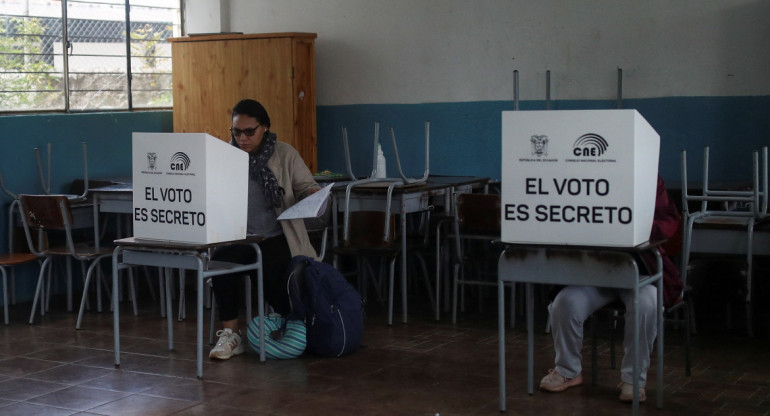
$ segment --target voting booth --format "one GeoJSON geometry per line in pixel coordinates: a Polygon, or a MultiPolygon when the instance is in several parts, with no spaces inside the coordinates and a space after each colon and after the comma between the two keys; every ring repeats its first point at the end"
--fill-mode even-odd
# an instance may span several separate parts
{"type": "Polygon", "coordinates": [[[133,217],[134,237],[139,238],[205,244],[246,238],[248,181],[248,153],[205,133],[134,133],[132,138],[133,198],[133,217]]]}
{"type": "Polygon", "coordinates": [[[648,122],[635,110],[555,110],[551,111],[510,111],[502,113],[502,137],[501,238],[503,242],[542,244],[620,247],[633,247],[648,241],[653,219],[656,194],[660,138],[648,122]]]}

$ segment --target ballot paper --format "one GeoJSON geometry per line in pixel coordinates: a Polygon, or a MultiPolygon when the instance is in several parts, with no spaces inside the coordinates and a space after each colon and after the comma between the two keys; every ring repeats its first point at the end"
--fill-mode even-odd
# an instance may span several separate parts
{"type": "Polygon", "coordinates": [[[307,218],[316,218],[322,215],[325,209],[331,189],[334,183],[330,183],[330,184],[300,201],[282,213],[278,218],[278,220],[298,219],[307,218]]]}

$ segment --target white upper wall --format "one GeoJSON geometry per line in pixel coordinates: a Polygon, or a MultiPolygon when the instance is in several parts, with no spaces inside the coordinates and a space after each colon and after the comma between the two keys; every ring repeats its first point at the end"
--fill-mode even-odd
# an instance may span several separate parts
{"type": "Polygon", "coordinates": [[[187,28],[191,34],[195,27],[209,27],[194,10],[214,5],[229,5],[229,19],[220,19],[219,29],[252,33],[285,32],[316,32],[317,105],[485,101],[510,100],[513,96],[513,70],[519,70],[520,100],[545,99],[545,70],[551,70],[551,99],[616,99],[618,66],[623,69],[623,98],[761,95],[770,95],[770,55],[767,51],[767,41],[770,37],[770,0],[585,0],[535,0],[187,0],[187,28]]]}
{"type": "Polygon", "coordinates": [[[229,32],[229,0],[183,0],[185,3],[185,34],[229,32]]]}

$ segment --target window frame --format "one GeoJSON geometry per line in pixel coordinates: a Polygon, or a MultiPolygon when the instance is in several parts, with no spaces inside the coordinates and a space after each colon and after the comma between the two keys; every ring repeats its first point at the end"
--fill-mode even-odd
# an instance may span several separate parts
{"type": "MultiPolygon", "coordinates": [[[[57,99],[62,101],[56,108],[0,109],[0,115],[60,113],[89,113],[169,110],[173,108],[173,94],[168,104],[155,106],[149,105],[136,107],[135,98],[138,94],[151,92],[164,93],[171,93],[171,83],[166,84],[167,88],[161,86],[157,89],[137,88],[135,81],[138,74],[162,75],[166,73],[170,79],[172,74],[170,69],[160,72],[144,72],[137,70],[139,63],[145,61],[149,55],[134,54],[132,49],[145,39],[136,40],[131,36],[136,34],[131,31],[131,7],[152,8],[159,8],[167,10],[177,10],[179,28],[171,28],[171,34],[159,41],[169,46],[168,37],[184,36],[185,0],[175,0],[177,7],[153,4],[139,0],[124,0],[122,6],[124,10],[123,20],[89,19],[98,22],[116,22],[123,27],[125,53],[121,55],[98,54],[94,55],[85,54],[76,56],[86,56],[98,63],[100,59],[104,60],[118,58],[126,60],[120,67],[124,70],[118,94],[122,93],[126,96],[118,99],[124,101],[117,107],[74,108],[72,101],[73,93],[89,91],[84,89],[74,89],[71,84],[73,74],[79,74],[86,77],[90,74],[97,74],[101,71],[85,72],[71,69],[69,65],[73,37],[67,31],[73,20],[83,20],[82,17],[72,18],[68,17],[68,7],[70,3],[111,5],[118,8],[121,3],[110,3],[97,0],[60,0],[61,12],[58,16],[35,16],[27,10],[27,14],[16,14],[12,11],[0,15],[7,23],[14,19],[36,19],[47,18],[60,21],[60,31],[56,31],[57,35],[40,34],[34,35],[41,39],[53,36],[57,39],[50,43],[51,52],[41,51],[37,54],[21,52],[17,55],[22,58],[35,55],[44,57],[49,61],[60,60],[61,68],[54,67],[54,71],[43,71],[38,73],[60,77],[60,89],[44,90],[63,95],[57,99]],[[56,49],[57,43],[61,50],[57,53],[56,49]]],[[[9,96],[40,92],[34,88],[14,90],[5,89],[0,92],[9,96]]],[[[14,33],[0,33],[0,37],[8,38],[29,35],[14,33]]],[[[167,54],[155,57],[171,61],[170,45],[167,54]]],[[[1,71],[12,74],[24,74],[28,72],[23,68],[17,71],[1,71]]],[[[113,74],[121,77],[120,73],[110,72],[101,75],[113,74]]],[[[13,57],[13,52],[2,55],[13,57]]],[[[107,85],[107,78],[104,83],[96,86],[107,85]]]]}

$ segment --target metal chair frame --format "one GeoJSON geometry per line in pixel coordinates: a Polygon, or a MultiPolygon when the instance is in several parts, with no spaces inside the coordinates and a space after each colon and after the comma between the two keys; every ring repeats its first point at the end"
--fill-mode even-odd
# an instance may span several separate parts
{"type": "Polygon", "coordinates": [[[11,268],[15,266],[31,262],[38,259],[38,257],[31,253],[4,253],[0,255],[0,274],[2,274],[3,305],[4,307],[4,321],[5,325],[9,325],[9,310],[8,273],[7,268],[11,268]]]}
{"type": "MultiPolygon", "coordinates": [[[[94,244],[76,244],[73,235],[73,217],[69,198],[65,195],[20,195],[19,200],[22,221],[30,252],[44,259],[40,272],[30,315],[29,324],[33,323],[38,302],[40,302],[40,312],[42,317],[46,314],[42,296],[45,273],[50,266],[52,259],[58,256],[72,258],[83,262],[84,280],[84,288],[76,325],[76,329],[80,329],[84,311],[88,296],[88,289],[94,270],[99,264],[102,259],[109,258],[112,254],[112,249],[107,247],[99,247],[94,244]],[[43,234],[53,230],[64,231],[65,245],[58,246],[40,245],[36,247],[34,241],[44,241],[43,234]],[[31,231],[37,231],[38,238],[34,239],[31,231]],[[86,271],[85,263],[89,264],[86,271]]],[[[135,315],[138,314],[133,279],[129,279],[131,296],[133,301],[135,315]]]]}
{"type": "MultiPolygon", "coordinates": [[[[389,131],[394,152],[399,178],[376,178],[377,161],[379,140],[379,122],[375,122],[373,144],[372,170],[370,176],[359,180],[352,169],[349,146],[347,128],[342,126],[342,134],[347,171],[352,181],[347,184],[345,192],[345,204],[343,226],[343,247],[334,251],[338,254],[354,254],[361,256],[364,251],[368,251],[370,255],[376,252],[389,260],[388,325],[392,324],[394,275],[395,271],[395,262],[400,251],[394,243],[394,229],[391,216],[393,190],[397,187],[425,183],[429,175],[429,161],[430,121],[425,122],[425,169],[421,178],[408,178],[403,172],[398,152],[394,129],[390,126],[389,131]],[[359,241],[351,241],[350,231],[351,225],[350,195],[355,187],[376,182],[388,183],[383,220],[383,230],[378,243],[374,244],[377,248],[359,241]],[[353,247],[357,247],[362,250],[357,252],[353,247]]],[[[427,280],[427,267],[420,253],[414,252],[421,264],[427,280]]],[[[437,308],[430,282],[426,280],[432,305],[437,308]]],[[[402,294],[402,301],[406,303],[406,295],[405,290],[402,294]]]]}
{"type": "MultiPolygon", "coordinates": [[[[38,172],[44,194],[50,195],[52,164],[52,145],[48,142],[47,149],[47,181],[43,172],[43,168],[39,148],[34,148],[34,150],[38,172]]],[[[18,203],[19,195],[12,192],[5,185],[2,173],[0,171],[0,189],[13,199],[9,207],[8,223],[9,237],[9,252],[14,253],[13,241],[14,239],[14,212],[18,207],[18,203]]],[[[84,174],[84,190],[82,194],[78,195],[67,195],[68,199],[73,202],[81,202],[87,199],[89,185],[87,155],[87,145],[85,141],[82,144],[83,152],[84,174]]],[[[10,278],[11,300],[12,304],[16,304],[15,291],[15,276],[12,270],[10,278]]],[[[68,309],[72,307],[68,300],[68,309]]]]}
{"type": "MultiPolygon", "coordinates": [[[[456,324],[457,320],[458,304],[461,311],[464,311],[464,286],[468,285],[497,287],[498,282],[494,279],[472,278],[465,276],[466,268],[474,259],[469,258],[464,249],[466,244],[474,241],[494,244],[500,242],[500,194],[453,193],[453,231],[449,236],[454,242],[454,257],[452,299],[452,323],[456,324]]],[[[512,328],[515,322],[515,283],[505,283],[510,285],[511,302],[510,311],[510,321],[512,328]]],[[[499,252],[503,251],[502,245],[499,252]]]]}
{"type": "Polygon", "coordinates": [[[752,298],[752,286],[753,233],[756,222],[767,218],[768,196],[768,156],[767,147],[762,148],[761,165],[759,151],[753,151],[753,159],[752,190],[716,190],[709,187],[709,147],[706,146],[703,153],[703,182],[698,195],[690,194],[688,187],[687,164],[687,157],[685,149],[681,153],[682,203],[684,222],[682,247],[681,266],[680,272],[685,289],[687,288],[687,279],[692,243],[693,228],[696,224],[704,226],[728,226],[745,228],[747,245],[746,256],[746,311],[749,336],[753,336],[751,304],[752,298]],[[717,203],[721,206],[728,208],[732,205],[745,205],[745,210],[713,209],[709,207],[709,203],[717,203]],[[688,205],[692,202],[700,202],[700,209],[696,211],[691,211],[688,205]]]}

